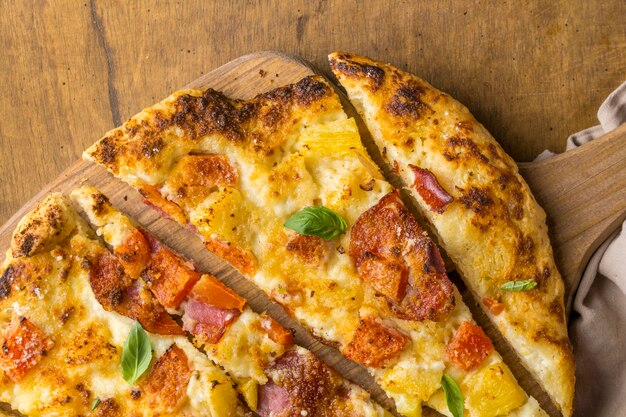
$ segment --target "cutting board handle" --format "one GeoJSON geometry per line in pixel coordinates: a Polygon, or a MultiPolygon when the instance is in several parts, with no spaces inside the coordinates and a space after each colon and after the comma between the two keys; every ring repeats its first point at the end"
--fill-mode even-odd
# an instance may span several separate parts
{"type": "Polygon", "coordinates": [[[542,161],[519,164],[521,174],[525,178],[539,203],[547,213],[549,231],[555,254],[557,265],[565,281],[566,291],[566,310],[570,311],[573,297],[581,278],[584,269],[593,253],[598,247],[620,224],[626,217],[626,123],[613,131],[578,148],[542,161]]]}

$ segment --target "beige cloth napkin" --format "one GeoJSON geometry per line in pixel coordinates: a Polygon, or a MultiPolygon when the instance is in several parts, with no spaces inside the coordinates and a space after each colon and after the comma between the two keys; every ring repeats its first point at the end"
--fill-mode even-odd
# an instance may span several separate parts
{"type": "MultiPolygon", "coordinates": [[[[576,392],[574,417],[611,417],[626,416],[626,221],[619,230],[615,231],[611,237],[604,242],[592,257],[585,270],[580,284],[575,296],[569,330],[576,358],[576,392]]],[[[599,108],[598,117],[600,124],[572,135],[567,139],[567,150],[581,146],[599,136],[616,128],[626,122],[626,81],[612,93],[599,108]]],[[[552,153],[544,152],[537,159],[549,157],[552,153]]]]}

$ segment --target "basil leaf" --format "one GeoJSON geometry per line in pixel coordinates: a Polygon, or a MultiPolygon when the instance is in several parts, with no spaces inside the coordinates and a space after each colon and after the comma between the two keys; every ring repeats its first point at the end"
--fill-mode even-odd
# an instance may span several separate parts
{"type": "Polygon", "coordinates": [[[443,374],[441,382],[442,386],[445,395],[448,408],[454,417],[463,417],[464,413],[464,404],[461,392],[456,382],[448,374],[443,374]]]}
{"type": "Polygon", "coordinates": [[[347,223],[340,215],[328,208],[323,206],[308,206],[293,215],[284,223],[284,226],[297,232],[304,235],[318,236],[326,240],[332,240],[336,238],[347,231],[347,223]]]}
{"type": "Polygon", "coordinates": [[[517,292],[522,291],[527,291],[532,289],[537,286],[537,282],[531,279],[520,281],[509,281],[504,284],[500,287],[501,290],[517,292]]]}
{"type": "Polygon", "coordinates": [[[152,353],[150,341],[146,333],[137,320],[131,329],[128,337],[124,344],[123,349],[121,365],[123,377],[125,381],[132,385],[138,380],[148,368],[152,358],[152,353]]]}
{"type": "Polygon", "coordinates": [[[98,398],[95,398],[91,404],[91,409],[92,411],[96,409],[101,402],[102,401],[98,398]]]}

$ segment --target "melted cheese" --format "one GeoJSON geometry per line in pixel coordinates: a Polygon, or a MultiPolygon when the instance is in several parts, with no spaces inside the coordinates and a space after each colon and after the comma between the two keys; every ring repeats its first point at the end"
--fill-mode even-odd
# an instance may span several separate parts
{"type": "MultiPolygon", "coordinates": [[[[420,415],[422,405],[431,397],[441,394],[441,377],[444,372],[453,373],[461,380],[470,374],[446,364],[445,346],[463,320],[472,319],[457,291],[455,308],[448,319],[440,323],[399,320],[391,311],[386,301],[360,279],[347,252],[349,245],[349,233],[332,242],[324,243],[324,260],[318,264],[303,262],[287,245],[294,232],[282,227],[287,218],[304,207],[321,204],[337,212],[351,225],[393,188],[383,180],[361,144],[355,121],[344,114],[337,96],[328,89],[321,99],[310,101],[266,104],[264,95],[249,102],[228,103],[234,106],[268,106],[281,115],[280,123],[267,134],[265,127],[267,113],[258,109],[258,118],[220,127],[217,132],[196,138],[196,127],[183,124],[176,137],[170,137],[171,130],[161,131],[154,118],[170,120],[180,108],[180,94],[176,94],[159,105],[159,112],[149,109],[134,118],[125,126],[109,133],[85,153],[86,157],[104,165],[116,175],[133,185],[142,186],[141,178],[157,188],[165,181],[172,152],[181,155],[187,152],[225,154],[238,171],[240,180],[237,187],[220,187],[200,204],[188,207],[166,185],[160,191],[174,202],[179,203],[200,235],[206,240],[217,239],[252,253],[258,266],[246,276],[319,337],[345,347],[352,338],[362,316],[373,315],[392,322],[410,336],[411,342],[397,360],[380,369],[368,369],[407,416],[420,415]],[[127,151],[141,146],[154,135],[162,139],[168,152],[156,153],[147,158],[127,151]],[[139,124],[145,129],[143,136],[132,129],[139,124]],[[240,137],[237,133],[242,126],[246,128],[246,136],[240,137]]],[[[488,359],[487,363],[503,363],[495,351],[488,359]]],[[[228,110],[223,117],[241,117],[239,113],[228,110]]],[[[298,87],[291,87],[296,93],[276,95],[282,97],[295,97],[298,87]]],[[[213,128],[211,119],[205,124],[213,128]]],[[[487,393],[471,393],[478,397],[487,393]]],[[[470,412],[468,417],[478,417],[470,412]]]]}
{"type": "MultiPolygon", "coordinates": [[[[243,395],[251,409],[256,409],[256,385],[264,385],[269,381],[264,369],[274,360],[282,356],[288,348],[272,340],[262,325],[262,317],[246,306],[243,311],[226,330],[219,342],[207,345],[196,339],[195,344],[204,350],[207,356],[224,368],[235,381],[238,389],[243,395]]],[[[115,209],[99,191],[92,187],[85,186],[72,192],[72,196],[94,224],[98,226],[98,233],[104,236],[106,242],[115,247],[125,240],[126,236],[134,231],[135,227],[127,216],[115,209]]],[[[229,215],[228,206],[242,207],[244,202],[239,191],[235,189],[223,189],[213,193],[202,206],[198,207],[195,211],[202,213],[206,211],[205,207],[212,207],[217,217],[209,223],[203,223],[208,230],[218,229],[221,236],[240,242],[243,237],[231,230],[231,224],[239,224],[242,220],[229,215]],[[218,204],[225,204],[226,209],[216,209],[218,204]]],[[[371,400],[367,392],[346,380],[344,384],[349,390],[349,401],[344,405],[368,416],[382,416],[385,411],[371,400]]],[[[206,378],[193,379],[189,389],[196,395],[206,388],[206,378]]],[[[192,405],[196,400],[201,403],[201,397],[192,399],[192,405]]],[[[295,347],[300,351],[307,352],[302,347],[295,347]]],[[[201,354],[196,351],[194,358],[201,354]]],[[[190,219],[196,218],[192,212],[190,219]]],[[[235,214],[241,215],[242,209],[235,214]]]]}
{"type": "MultiPolygon", "coordinates": [[[[116,313],[105,311],[95,298],[89,282],[89,262],[85,259],[105,250],[99,243],[88,238],[79,230],[86,230],[84,223],[48,252],[44,251],[27,258],[13,258],[10,251],[1,269],[3,284],[12,284],[7,297],[0,301],[0,325],[5,329],[16,314],[26,317],[54,342],[54,346],[18,383],[13,382],[4,374],[0,381],[0,401],[10,403],[13,408],[29,416],[88,415],[94,398],[102,399],[102,409],[106,400],[115,401],[115,407],[109,410],[110,415],[139,416],[166,415],[234,417],[244,415],[230,378],[182,336],[171,337],[149,334],[154,361],[175,343],[187,356],[193,376],[178,410],[174,413],[160,412],[148,403],[147,394],[135,399],[131,398],[132,387],[123,380],[120,367],[122,347],[134,322],[116,313]]],[[[72,211],[72,221],[81,224],[82,220],[72,211]]],[[[135,388],[141,389],[141,378],[135,388]]],[[[31,213],[27,218],[36,219],[31,213]]]]}
{"type": "Polygon", "coordinates": [[[468,287],[481,302],[484,310],[518,354],[526,368],[537,377],[543,387],[567,417],[571,415],[574,392],[574,360],[567,333],[563,302],[564,285],[555,265],[548,235],[544,212],[534,199],[529,188],[518,172],[517,166],[483,126],[476,121],[465,106],[421,79],[391,66],[362,57],[335,52],[330,58],[335,73],[364,119],[385,161],[397,168],[397,172],[412,193],[424,217],[431,223],[440,243],[455,264],[468,287]],[[454,199],[443,212],[433,211],[412,185],[416,178],[410,165],[429,170],[440,184],[454,199]],[[526,292],[504,292],[498,288],[507,281],[520,281],[528,279],[536,280],[539,284],[536,289],[526,292]],[[498,299],[505,309],[495,315],[484,303],[485,298],[498,299]],[[374,78],[367,76],[364,68],[378,75],[374,78]]]}

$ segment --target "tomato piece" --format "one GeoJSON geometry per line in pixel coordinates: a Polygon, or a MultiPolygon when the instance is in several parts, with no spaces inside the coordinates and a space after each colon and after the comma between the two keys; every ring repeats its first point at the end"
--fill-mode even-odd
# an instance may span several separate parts
{"type": "Polygon", "coordinates": [[[135,229],[125,237],[120,245],[115,248],[114,252],[119,261],[122,265],[127,274],[134,278],[138,278],[143,270],[146,268],[150,261],[150,247],[146,239],[143,234],[139,229],[135,229]]]}
{"type": "Polygon", "coordinates": [[[497,315],[501,313],[505,309],[505,305],[498,300],[493,298],[485,297],[484,297],[482,301],[490,310],[494,315],[497,315]]]}
{"type": "Polygon", "coordinates": [[[293,343],[293,335],[291,331],[284,327],[278,322],[271,317],[264,314],[261,317],[261,327],[267,331],[270,339],[277,343],[281,344],[285,346],[291,346],[293,343]]]}
{"type": "Polygon", "coordinates": [[[185,397],[187,389],[191,376],[191,371],[188,364],[188,359],[184,351],[175,344],[172,344],[163,355],[158,358],[150,372],[141,386],[147,396],[149,403],[149,409],[164,409],[169,413],[175,412],[181,404],[181,400],[185,397]]]}
{"type": "Polygon", "coordinates": [[[187,217],[181,208],[175,203],[163,197],[156,187],[146,184],[143,184],[135,186],[144,198],[145,202],[153,207],[161,213],[166,218],[172,219],[183,225],[187,223],[187,217]]]}
{"type": "Polygon", "coordinates": [[[152,333],[164,335],[183,335],[184,331],[155,299],[151,292],[144,287],[137,285],[126,288],[124,301],[115,311],[121,314],[139,321],[144,329],[152,333]]]}
{"type": "Polygon", "coordinates": [[[229,242],[225,242],[217,239],[213,239],[206,237],[204,244],[207,249],[231,264],[241,272],[249,276],[254,274],[256,272],[257,264],[256,257],[248,251],[240,248],[229,242]]]}
{"type": "Polygon", "coordinates": [[[449,204],[453,201],[453,197],[441,186],[433,173],[427,169],[422,168],[409,164],[409,168],[413,171],[415,178],[413,186],[417,192],[431,209],[432,210],[439,213],[443,213],[449,204]]]}
{"type": "Polygon", "coordinates": [[[149,285],[150,289],[160,303],[165,307],[177,307],[187,295],[200,278],[200,274],[192,268],[189,262],[169,249],[162,246],[152,255],[150,265],[145,270],[142,276],[149,285]]]}
{"type": "Polygon", "coordinates": [[[0,366],[9,378],[14,382],[19,382],[30,370],[34,368],[54,345],[54,342],[50,339],[35,325],[25,317],[14,317],[12,322],[3,339],[0,351],[0,366]]]}
{"type": "Polygon", "coordinates": [[[405,335],[398,330],[372,318],[364,318],[361,321],[352,339],[343,351],[346,357],[367,366],[377,368],[396,358],[409,342],[409,337],[405,335]]]}
{"type": "Polygon", "coordinates": [[[455,365],[463,370],[468,371],[480,365],[493,351],[494,347],[490,339],[478,325],[472,322],[465,321],[459,327],[451,341],[447,344],[446,351],[449,360],[455,365]]]}
{"type": "Polygon", "coordinates": [[[205,273],[198,282],[194,286],[189,294],[189,297],[199,302],[223,309],[235,309],[242,310],[247,301],[213,276],[205,273]]]}

